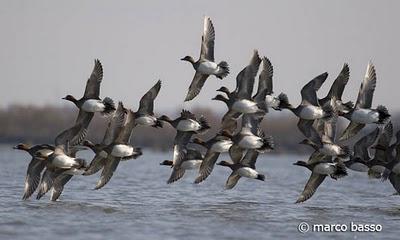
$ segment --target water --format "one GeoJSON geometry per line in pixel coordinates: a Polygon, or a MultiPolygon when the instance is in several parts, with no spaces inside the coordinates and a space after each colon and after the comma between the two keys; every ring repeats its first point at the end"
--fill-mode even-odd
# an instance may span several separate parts
{"type": "MultiPolygon", "coordinates": [[[[222,190],[230,170],[218,166],[206,182],[199,185],[191,184],[195,176],[195,172],[188,172],[184,179],[170,186],[165,183],[170,173],[170,168],[158,165],[162,160],[167,159],[172,154],[146,151],[140,159],[121,163],[111,181],[102,189],[98,191],[92,190],[99,176],[74,177],[66,187],[59,202],[50,202],[47,195],[41,200],[21,201],[26,167],[30,159],[26,153],[3,146],[0,150],[0,162],[2,166],[0,174],[0,239],[153,239],[267,239],[288,238],[303,239],[314,237],[321,239],[334,239],[338,237],[349,239],[371,239],[375,238],[398,239],[398,228],[400,217],[399,196],[390,196],[395,191],[390,184],[368,179],[366,175],[349,171],[350,176],[338,181],[327,179],[320,187],[312,199],[303,204],[294,204],[308,178],[309,171],[291,164],[305,157],[265,155],[261,156],[257,163],[258,170],[267,176],[266,182],[246,179],[241,179],[234,190],[222,190]],[[352,221],[356,223],[366,223],[381,224],[383,228],[379,233],[360,233],[347,231],[343,233],[314,232],[300,233],[297,228],[299,223],[304,222],[311,224],[344,224],[349,225],[352,221]]],[[[223,155],[220,160],[227,159],[223,155]]],[[[89,157],[90,153],[82,154],[89,157]]]]}

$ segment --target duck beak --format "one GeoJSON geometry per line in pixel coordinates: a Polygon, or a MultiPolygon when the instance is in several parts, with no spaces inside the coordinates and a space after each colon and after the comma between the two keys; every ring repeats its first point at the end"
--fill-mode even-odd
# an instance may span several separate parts
{"type": "Polygon", "coordinates": [[[18,149],[18,147],[16,146],[11,147],[14,149],[18,149]]]}
{"type": "Polygon", "coordinates": [[[179,59],[183,61],[186,59],[184,58],[179,59]]]}
{"type": "Polygon", "coordinates": [[[64,97],[60,99],[66,100],[66,97],[64,97]]]}

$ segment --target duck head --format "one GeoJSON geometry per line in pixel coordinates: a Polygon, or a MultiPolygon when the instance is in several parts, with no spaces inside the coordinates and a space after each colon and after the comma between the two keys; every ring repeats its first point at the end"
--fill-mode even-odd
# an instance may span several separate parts
{"type": "Polygon", "coordinates": [[[168,122],[172,122],[172,118],[171,120],[168,116],[164,115],[162,115],[162,116],[158,118],[158,120],[168,122]]]}
{"type": "Polygon", "coordinates": [[[231,167],[233,164],[227,161],[221,161],[216,164],[218,165],[227,167],[231,167]]]}
{"type": "Polygon", "coordinates": [[[63,98],[62,99],[73,102],[74,103],[76,103],[78,100],[74,97],[72,95],[68,95],[63,98]]]}
{"type": "Polygon", "coordinates": [[[21,143],[17,145],[12,148],[15,149],[27,151],[31,148],[30,147],[28,144],[21,143]]]}
{"type": "Polygon", "coordinates": [[[216,91],[222,92],[227,94],[229,96],[231,94],[228,88],[224,86],[221,87],[217,90],[216,91]]]}
{"type": "Polygon", "coordinates": [[[228,101],[228,99],[220,94],[216,95],[213,99],[212,97],[212,100],[216,100],[221,101],[227,103],[228,101]]]}
{"type": "Polygon", "coordinates": [[[193,57],[189,56],[185,56],[185,57],[180,59],[180,60],[189,62],[193,64],[195,63],[195,59],[194,61],[193,57]]]}
{"type": "Polygon", "coordinates": [[[171,166],[173,165],[173,161],[169,160],[164,160],[164,161],[160,163],[160,165],[164,165],[171,166]]]}

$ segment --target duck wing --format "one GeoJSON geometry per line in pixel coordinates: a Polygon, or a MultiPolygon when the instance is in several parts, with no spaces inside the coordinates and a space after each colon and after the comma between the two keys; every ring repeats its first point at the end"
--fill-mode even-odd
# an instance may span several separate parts
{"type": "Polygon", "coordinates": [[[307,83],[301,90],[302,101],[301,104],[304,105],[310,105],[319,106],[317,95],[316,93],[320,88],[327,78],[328,77],[328,73],[326,72],[324,73],[319,75],[307,83]]]}
{"type": "Polygon", "coordinates": [[[349,80],[350,71],[349,67],[347,63],[345,63],[341,71],[338,76],[335,80],[330,89],[325,99],[328,101],[333,98],[337,100],[341,100],[345,87],[347,84],[349,80]]]}
{"type": "Polygon", "coordinates": [[[174,167],[171,174],[170,178],[167,180],[167,184],[170,184],[176,181],[177,181],[183,177],[185,173],[185,169],[184,169],[180,167],[174,167]]]}
{"type": "Polygon", "coordinates": [[[209,75],[201,74],[200,72],[196,72],[192,81],[189,87],[188,92],[184,101],[189,101],[193,99],[199,94],[207,79],[209,75]]]}
{"type": "Polygon", "coordinates": [[[366,161],[370,160],[371,157],[369,153],[369,149],[376,141],[379,136],[379,128],[376,128],[375,130],[368,134],[363,137],[355,143],[353,148],[354,150],[354,156],[358,157],[363,160],[366,161]]]}
{"type": "Polygon", "coordinates": [[[111,144],[117,137],[121,132],[124,126],[127,115],[127,111],[124,107],[122,102],[119,102],[118,106],[116,110],[110,120],[107,127],[104,137],[102,141],[102,145],[106,146],[111,144]]]}
{"type": "Polygon", "coordinates": [[[211,150],[207,150],[205,157],[201,164],[198,175],[196,178],[194,183],[198,184],[199,183],[203,181],[210,175],[214,168],[216,162],[220,154],[220,153],[209,151],[211,150]]]}
{"type": "Polygon", "coordinates": [[[193,132],[189,132],[177,131],[176,138],[175,136],[174,142],[173,161],[173,166],[180,166],[184,159],[185,159],[185,155],[184,151],[186,146],[189,142],[193,134],[193,132]]]}
{"type": "Polygon", "coordinates": [[[86,137],[87,133],[87,129],[80,124],[77,124],[70,128],[65,130],[58,135],[55,140],[55,146],[65,145],[68,143],[67,142],[72,146],[80,145],[86,137]]]}
{"type": "Polygon", "coordinates": [[[29,198],[35,191],[39,185],[42,171],[46,166],[46,161],[41,160],[35,157],[34,156],[29,164],[26,175],[25,182],[24,193],[22,199],[25,200],[29,198]]]}
{"type": "Polygon", "coordinates": [[[273,94],[273,67],[269,59],[263,56],[262,61],[262,65],[263,69],[259,75],[258,88],[256,95],[253,97],[256,99],[261,99],[265,100],[265,96],[273,94]],[[264,96],[259,96],[262,95],[264,96]]]}
{"type": "Polygon", "coordinates": [[[235,172],[237,171],[233,171],[228,178],[225,185],[225,189],[231,189],[236,186],[236,185],[241,177],[240,175],[235,172]]]}
{"type": "Polygon", "coordinates": [[[103,187],[109,182],[113,175],[118,165],[121,160],[121,158],[118,158],[111,155],[110,154],[106,160],[106,163],[101,174],[101,176],[95,188],[95,190],[99,189],[103,187]]]}
{"type": "Polygon", "coordinates": [[[350,123],[347,127],[343,132],[340,138],[339,139],[340,141],[344,141],[358,134],[359,131],[365,127],[365,124],[358,123],[354,122],[350,122],[350,123]]]}
{"type": "Polygon", "coordinates": [[[204,158],[204,157],[201,153],[200,151],[193,149],[187,149],[186,152],[186,159],[189,160],[200,160],[204,158]]]}
{"type": "Polygon", "coordinates": [[[255,150],[250,149],[250,150],[247,151],[245,155],[241,161],[242,164],[251,168],[256,169],[256,168],[255,164],[259,154],[260,153],[255,150]]]}
{"type": "Polygon", "coordinates": [[[107,158],[104,158],[98,154],[97,153],[91,162],[88,167],[83,174],[83,175],[87,176],[92,175],[96,173],[105,166],[107,158]]]}
{"type": "Polygon", "coordinates": [[[310,177],[308,181],[305,186],[303,191],[297,200],[296,203],[300,203],[305,201],[312,197],[317,189],[324,180],[326,176],[327,175],[321,175],[313,172],[310,177]]]}
{"type": "Polygon", "coordinates": [[[116,143],[125,144],[129,143],[132,133],[132,131],[136,124],[135,117],[135,113],[130,110],[129,109],[126,115],[126,119],[124,124],[117,136],[115,140],[116,143]]]}
{"type": "Polygon", "coordinates": [[[237,83],[237,87],[234,92],[237,92],[237,97],[241,99],[251,99],[251,96],[253,91],[255,78],[257,74],[261,60],[261,59],[258,54],[258,50],[254,50],[252,57],[248,66],[247,66],[237,75],[236,79],[237,83]]]}
{"type": "Polygon", "coordinates": [[[316,144],[321,144],[321,139],[320,135],[317,131],[313,126],[314,120],[309,120],[301,119],[300,117],[298,124],[297,123],[298,128],[306,138],[308,138],[313,142],[316,144]]]}
{"type": "Polygon", "coordinates": [[[392,172],[391,174],[390,172],[389,179],[392,185],[395,189],[398,192],[396,193],[400,193],[400,175],[398,175],[392,172]]]}
{"type": "Polygon", "coordinates": [[[48,168],[47,167],[42,176],[39,187],[39,191],[38,191],[36,199],[38,199],[38,200],[46,194],[51,188],[55,179],[58,175],[62,173],[63,172],[57,171],[53,171],[48,168]]]}
{"type": "Polygon", "coordinates": [[[84,94],[84,98],[87,99],[99,99],[100,90],[100,86],[103,78],[103,68],[101,63],[97,58],[95,61],[95,65],[90,77],[87,81],[85,90],[84,94]]]}
{"type": "Polygon", "coordinates": [[[215,32],[213,24],[210,18],[206,16],[204,19],[204,26],[202,38],[201,50],[200,55],[200,59],[205,59],[209,61],[214,62],[214,50],[215,36],[215,32]]]}
{"type": "Polygon", "coordinates": [[[390,152],[388,151],[393,134],[393,126],[391,122],[388,122],[385,126],[380,135],[378,139],[378,141],[375,147],[376,151],[375,152],[374,159],[378,160],[380,162],[388,162],[388,157],[387,157],[390,152]]]}
{"type": "Polygon", "coordinates": [[[370,62],[367,67],[366,73],[363,81],[361,84],[355,108],[364,108],[368,109],[371,108],[373,97],[374,92],[376,87],[376,73],[374,65],[370,62]]]}
{"type": "Polygon", "coordinates": [[[233,163],[239,163],[241,160],[242,159],[244,150],[239,146],[235,144],[230,147],[229,152],[230,157],[233,163]]]}
{"type": "Polygon", "coordinates": [[[143,114],[147,114],[154,115],[154,101],[158,94],[160,90],[161,86],[161,80],[158,80],[158,82],[141,98],[139,107],[138,112],[138,113],[143,114]]]}
{"type": "Polygon", "coordinates": [[[69,181],[72,177],[72,175],[66,174],[60,174],[60,175],[56,177],[53,183],[51,197],[50,196],[51,201],[56,201],[60,196],[64,188],[64,187],[69,181]]]}

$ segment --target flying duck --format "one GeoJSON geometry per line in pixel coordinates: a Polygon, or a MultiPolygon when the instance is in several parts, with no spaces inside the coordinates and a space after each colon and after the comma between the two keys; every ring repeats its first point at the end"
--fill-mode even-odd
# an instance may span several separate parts
{"type": "Polygon", "coordinates": [[[41,151],[41,155],[48,156],[54,152],[54,146],[46,144],[37,145],[31,146],[27,144],[21,143],[12,148],[25,151],[31,155],[32,159],[29,164],[27,170],[25,181],[24,193],[22,199],[27,200],[35,191],[39,185],[41,174],[46,166],[46,159],[44,158],[37,157],[37,153],[41,151]]]}
{"type": "Polygon", "coordinates": [[[191,63],[196,72],[192,81],[189,88],[185,101],[189,101],[196,97],[200,92],[205,82],[210,75],[214,75],[221,80],[229,74],[229,66],[227,62],[223,61],[217,64],[214,59],[214,51],[215,33],[213,23],[209,17],[204,17],[204,28],[202,38],[200,57],[196,62],[192,56],[186,56],[180,60],[187,61],[191,63]]]}
{"type": "Polygon", "coordinates": [[[137,124],[147,126],[152,126],[156,128],[161,127],[162,127],[162,122],[157,119],[154,115],[154,101],[158,94],[160,90],[161,86],[161,80],[159,80],[141,99],[138,111],[135,114],[135,120],[137,124]]]}
{"type": "Polygon", "coordinates": [[[258,173],[256,170],[255,164],[258,156],[258,152],[254,150],[248,150],[244,157],[238,161],[234,160],[232,164],[232,162],[224,161],[217,163],[217,165],[228,167],[232,170],[232,172],[228,178],[225,185],[225,189],[232,189],[237,183],[241,177],[243,177],[265,181],[265,175],[258,173]]]}
{"type": "Polygon", "coordinates": [[[392,155],[390,161],[386,164],[385,169],[385,170],[382,175],[382,181],[386,181],[389,177],[390,182],[397,192],[398,193],[400,193],[400,131],[398,131],[396,135],[397,139],[395,143],[394,145],[393,143],[393,150],[396,150],[396,153],[394,157],[392,155]]]}
{"type": "Polygon", "coordinates": [[[205,133],[210,127],[207,122],[205,118],[202,116],[198,119],[197,120],[196,116],[189,111],[185,110],[181,110],[181,116],[173,120],[168,117],[169,116],[163,115],[159,118],[159,120],[167,122],[178,131],[187,132],[193,132],[201,134],[205,133]]]}
{"type": "Polygon", "coordinates": [[[369,166],[368,168],[367,162],[371,160],[372,159],[371,155],[369,151],[376,142],[378,138],[380,133],[379,128],[376,128],[376,129],[359,139],[354,145],[353,149],[353,153],[350,157],[350,161],[346,161],[343,163],[347,166],[346,167],[354,171],[363,172],[368,172],[369,166]]]}
{"type": "Polygon", "coordinates": [[[99,112],[103,114],[109,114],[115,110],[115,106],[113,101],[111,98],[107,97],[102,100],[99,98],[100,92],[100,87],[103,77],[103,69],[100,61],[96,58],[94,68],[90,77],[87,81],[85,90],[84,95],[81,99],[77,99],[71,95],[68,95],[62,99],[64,99],[72,102],[80,109],[78,117],[77,122],[85,122],[84,128],[86,128],[90,121],[93,117],[95,112],[99,112]]]}
{"type": "Polygon", "coordinates": [[[185,153],[182,154],[183,158],[179,166],[178,165],[174,165],[172,160],[165,160],[159,164],[162,165],[172,166],[173,168],[171,175],[167,182],[169,184],[174,182],[182,178],[185,173],[186,170],[195,170],[199,169],[200,166],[204,158],[204,157],[198,150],[192,149],[186,149],[185,153]]]}
{"type": "Polygon", "coordinates": [[[125,123],[127,112],[123,106],[120,102],[117,109],[114,113],[109,122],[103,139],[100,144],[94,144],[88,140],[83,141],[83,145],[91,149],[95,154],[95,156],[91,162],[83,175],[91,175],[96,173],[105,166],[108,155],[106,148],[113,143],[122,130],[125,123]]]}
{"type": "Polygon", "coordinates": [[[353,109],[343,115],[346,118],[351,121],[350,123],[343,133],[339,140],[346,140],[354,136],[367,124],[377,123],[378,124],[382,124],[386,123],[390,116],[390,115],[386,107],[380,105],[375,109],[371,109],[372,102],[375,89],[376,85],[376,73],[374,65],[370,62],[367,67],[366,73],[363,81],[360,88],[356,104],[353,109]]]}
{"type": "Polygon", "coordinates": [[[314,138],[319,135],[313,126],[314,120],[321,119],[330,119],[333,115],[333,110],[330,105],[323,108],[319,104],[316,92],[317,92],[325,81],[329,73],[324,73],[319,75],[310,81],[303,87],[301,91],[302,101],[300,105],[295,108],[290,105],[286,106],[282,106],[282,108],[286,108],[292,111],[295,115],[299,117],[298,128],[303,133],[305,137],[310,138],[314,138]]]}
{"type": "Polygon", "coordinates": [[[305,201],[312,197],[315,192],[319,186],[324,180],[328,176],[336,180],[347,175],[346,166],[340,161],[336,162],[332,162],[332,157],[326,156],[323,160],[315,162],[311,159],[307,162],[301,161],[297,161],[294,165],[305,167],[312,172],[310,177],[305,186],[303,191],[295,203],[300,203],[305,201]]]}
{"type": "Polygon", "coordinates": [[[129,144],[133,128],[135,127],[135,113],[132,111],[124,108],[122,102],[119,102],[117,109],[118,114],[115,115],[116,119],[120,117],[122,111],[127,112],[126,118],[124,124],[122,128],[113,141],[104,149],[108,154],[99,180],[96,185],[95,190],[99,189],[106,185],[112,177],[119,163],[123,159],[135,159],[142,155],[142,152],[140,148],[136,148],[129,144]]]}
{"type": "Polygon", "coordinates": [[[205,180],[211,173],[218,158],[221,153],[228,152],[233,143],[231,139],[232,136],[226,131],[220,131],[216,136],[212,138],[207,141],[204,141],[198,138],[193,139],[193,143],[199,144],[207,149],[204,159],[201,164],[198,175],[195,180],[196,185],[197,184],[205,180]]]}

